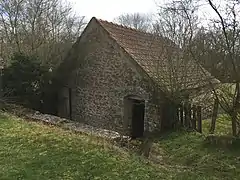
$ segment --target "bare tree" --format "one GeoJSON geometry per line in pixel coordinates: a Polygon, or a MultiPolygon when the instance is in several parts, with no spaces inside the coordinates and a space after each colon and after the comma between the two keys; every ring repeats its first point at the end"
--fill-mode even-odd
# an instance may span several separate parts
{"type": "Polygon", "coordinates": [[[152,19],[150,15],[138,13],[135,13],[131,14],[123,14],[119,16],[114,19],[115,22],[125,26],[139,30],[146,32],[146,31],[150,31],[152,28],[152,19]]]}
{"type": "Polygon", "coordinates": [[[20,50],[20,43],[18,31],[19,26],[20,14],[21,9],[22,11],[23,5],[23,0],[15,0],[9,1],[5,0],[1,0],[0,3],[0,9],[1,23],[3,26],[3,31],[5,32],[5,36],[10,43],[14,43],[14,47],[11,48],[16,48],[19,52],[20,50]]]}
{"type": "MultiPolygon", "coordinates": [[[[207,4],[215,13],[216,17],[205,19],[205,23],[201,22],[205,25],[207,20],[208,24],[204,27],[195,29],[195,23],[192,18],[192,8],[188,8],[192,1],[193,0],[183,0],[179,1],[171,1],[182,5],[177,7],[173,6],[168,7],[168,11],[176,13],[185,19],[188,24],[189,33],[187,43],[185,43],[186,32],[182,34],[178,29],[175,33],[176,26],[174,26],[175,19],[170,19],[169,21],[172,26],[170,26],[170,33],[168,35],[174,42],[179,43],[180,47],[182,47],[182,51],[188,58],[192,58],[200,66],[207,63],[211,69],[215,71],[215,73],[212,71],[213,74],[224,74],[220,72],[224,69],[225,77],[223,77],[225,82],[229,82],[233,84],[223,84],[217,88],[209,80],[209,86],[211,88],[215,98],[221,107],[232,119],[232,132],[235,137],[239,131],[239,121],[240,99],[240,76],[238,72],[239,70],[239,34],[240,30],[239,23],[239,1],[223,1],[226,2],[217,5],[215,1],[211,0],[206,0],[207,4]],[[177,39],[180,38],[180,41],[176,41],[172,36],[178,34],[177,39]]],[[[175,23],[180,23],[178,19],[175,23]]],[[[201,70],[205,73],[203,69],[201,70]]]]}
{"type": "MultiPolygon", "coordinates": [[[[186,101],[195,97],[203,93],[201,90],[209,91],[209,81],[214,84],[219,82],[218,81],[193,60],[189,48],[194,36],[195,36],[199,29],[198,9],[195,5],[193,0],[175,1],[174,0],[165,4],[159,8],[158,18],[154,24],[154,33],[158,35],[167,39],[165,43],[169,44],[169,47],[164,52],[166,53],[164,58],[159,59],[164,59],[165,63],[165,75],[166,75],[165,79],[169,79],[169,85],[170,83],[169,91],[171,92],[173,99],[179,102],[186,101]]],[[[159,64],[156,66],[159,78],[159,79],[163,79],[161,77],[162,72],[161,72],[163,61],[159,61],[159,64]]],[[[163,55],[162,51],[158,55],[163,55]]]]}
{"type": "Polygon", "coordinates": [[[159,6],[159,10],[158,14],[157,19],[154,23],[154,32],[160,35],[168,38],[181,48],[185,48],[191,41],[194,35],[197,31],[198,30],[199,20],[197,12],[198,12],[198,7],[194,5],[194,1],[193,0],[189,0],[175,1],[174,0],[167,3],[162,6],[159,6]]]}
{"type": "Polygon", "coordinates": [[[220,71],[220,74],[226,74],[222,77],[223,81],[230,83],[228,84],[224,84],[217,92],[215,89],[215,96],[219,101],[220,105],[224,110],[231,118],[232,122],[232,132],[235,137],[239,132],[239,123],[240,101],[240,80],[239,69],[240,71],[239,59],[240,45],[239,47],[240,37],[239,15],[240,1],[225,1],[217,5],[215,1],[207,0],[209,6],[215,13],[217,17],[210,19],[209,25],[206,30],[209,35],[208,41],[203,41],[196,46],[197,51],[195,51],[199,58],[198,59],[206,58],[210,61],[213,57],[218,60],[217,66],[212,69],[216,71],[220,71]]]}
{"type": "Polygon", "coordinates": [[[0,32],[2,36],[1,45],[1,57],[8,60],[8,56],[17,51],[29,54],[34,54],[40,57],[44,63],[56,64],[60,61],[71,46],[71,45],[80,34],[85,23],[84,21],[84,17],[78,16],[73,13],[72,6],[60,0],[0,0],[0,32]]]}

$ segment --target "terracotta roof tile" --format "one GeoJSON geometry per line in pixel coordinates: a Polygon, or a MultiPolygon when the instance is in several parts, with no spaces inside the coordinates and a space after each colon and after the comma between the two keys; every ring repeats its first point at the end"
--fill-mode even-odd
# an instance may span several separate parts
{"type": "Polygon", "coordinates": [[[173,85],[175,86],[177,85],[181,90],[186,89],[191,89],[201,87],[206,85],[210,79],[217,82],[208,72],[192,60],[187,61],[174,55],[175,54],[179,55],[180,49],[171,41],[169,39],[152,34],[143,32],[130,28],[102,20],[98,20],[104,29],[108,31],[112,38],[116,40],[116,41],[148,74],[151,78],[169,90],[173,85]]]}

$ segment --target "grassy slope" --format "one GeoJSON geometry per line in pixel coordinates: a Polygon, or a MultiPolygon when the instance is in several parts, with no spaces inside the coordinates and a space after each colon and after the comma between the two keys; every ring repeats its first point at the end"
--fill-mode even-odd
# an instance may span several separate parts
{"type": "MultiPolygon", "coordinates": [[[[201,180],[208,179],[227,179],[231,180],[236,179],[240,179],[240,148],[236,146],[227,149],[225,148],[219,148],[207,145],[204,140],[206,134],[207,136],[210,125],[210,121],[203,121],[203,135],[198,133],[176,132],[172,133],[161,138],[159,146],[163,151],[164,161],[169,164],[184,166],[187,168],[185,170],[178,174],[179,179],[197,179],[201,180]]],[[[229,118],[222,115],[217,119],[216,126],[215,134],[223,135],[224,134],[231,134],[231,122],[229,118]]]]}
{"type": "Polygon", "coordinates": [[[161,147],[163,151],[164,162],[168,164],[178,165],[186,168],[180,173],[178,173],[178,179],[197,179],[201,180],[210,179],[227,179],[231,180],[236,179],[240,179],[240,151],[231,149],[222,149],[214,147],[207,146],[204,142],[204,136],[196,133],[179,132],[175,132],[168,135],[164,137],[164,139],[160,140],[159,147],[161,147]]]}
{"type": "Polygon", "coordinates": [[[205,146],[203,142],[204,137],[200,134],[179,132],[172,133],[160,139],[158,144],[160,153],[163,157],[163,165],[151,165],[133,155],[114,150],[106,143],[103,149],[103,142],[87,136],[76,134],[54,127],[50,127],[31,122],[22,121],[18,119],[7,116],[1,116],[0,121],[0,179],[22,179],[26,180],[31,179],[92,179],[145,179],[174,179],[178,180],[201,179],[240,179],[240,163],[239,158],[240,154],[236,151],[216,149],[205,146]]]}
{"type": "Polygon", "coordinates": [[[115,151],[111,151],[107,144],[105,149],[103,146],[103,142],[96,141],[96,139],[88,137],[84,135],[74,134],[55,127],[50,127],[35,123],[13,119],[12,117],[1,116],[0,121],[0,179],[3,180],[25,179],[23,180],[34,179],[55,179],[105,179],[162,179],[167,177],[169,173],[165,170],[157,168],[157,169],[136,157],[125,154],[115,151]]]}

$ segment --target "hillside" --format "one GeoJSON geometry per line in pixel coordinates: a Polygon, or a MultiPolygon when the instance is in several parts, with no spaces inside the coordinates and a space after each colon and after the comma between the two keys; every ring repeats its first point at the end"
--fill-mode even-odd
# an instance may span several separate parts
{"type": "Polygon", "coordinates": [[[221,149],[207,146],[204,142],[204,137],[198,133],[176,132],[165,135],[155,143],[155,148],[161,157],[161,162],[154,162],[141,158],[135,154],[116,147],[102,139],[81,134],[78,134],[55,127],[27,121],[7,114],[2,114],[0,118],[0,169],[0,179],[22,179],[27,180],[34,179],[85,179],[138,179],[184,179],[182,180],[197,179],[201,180],[208,179],[240,179],[240,155],[239,151],[228,149],[221,149]]]}

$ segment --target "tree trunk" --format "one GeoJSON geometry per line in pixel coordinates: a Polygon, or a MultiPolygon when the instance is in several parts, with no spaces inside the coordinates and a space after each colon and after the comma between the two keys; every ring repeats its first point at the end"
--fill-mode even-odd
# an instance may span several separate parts
{"type": "Polygon", "coordinates": [[[234,112],[231,117],[232,123],[232,135],[235,136],[237,135],[237,114],[238,113],[234,112]]]}
{"type": "Polygon", "coordinates": [[[235,91],[236,97],[234,101],[233,108],[233,112],[231,116],[232,122],[232,132],[233,136],[237,136],[237,130],[238,116],[240,105],[240,84],[238,81],[236,84],[236,87],[235,91]]]}
{"type": "Polygon", "coordinates": [[[0,63],[0,109],[2,109],[3,105],[3,75],[2,70],[3,72],[3,67],[0,63]]]}
{"type": "Polygon", "coordinates": [[[211,126],[209,132],[210,134],[214,134],[216,123],[218,111],[219,104],[218,99],[215,99],[213,109],[212,117],[211,122],[211,126]]]}

